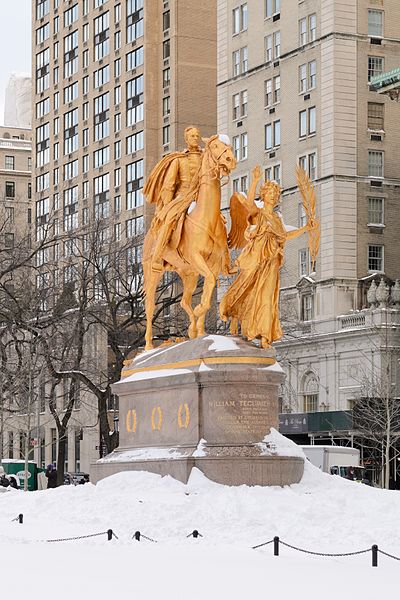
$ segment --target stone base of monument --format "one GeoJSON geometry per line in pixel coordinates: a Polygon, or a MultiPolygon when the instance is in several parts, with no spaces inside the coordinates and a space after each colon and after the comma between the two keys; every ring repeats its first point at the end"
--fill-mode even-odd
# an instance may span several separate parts
{"type": "Polygon", "coordinates": [[[91,478],[93,482],[120,471],[143,470],[173,477],[186,483],[193,467],[199,468],[209,479],[228,485],[289,485],[300,481],[304,466],[303,459],[295,456],[279,456],[274,448],[263,440],[272,428],[278,428],[278,389],[285,376],[277,363],[273,349],[264,350],[238,337],[210,335],[202,338],[164,346],[141,354],[124,367],[121,381],[113,386],[113,390],[120,398],[120,447],[91,467],[91,478]]]}

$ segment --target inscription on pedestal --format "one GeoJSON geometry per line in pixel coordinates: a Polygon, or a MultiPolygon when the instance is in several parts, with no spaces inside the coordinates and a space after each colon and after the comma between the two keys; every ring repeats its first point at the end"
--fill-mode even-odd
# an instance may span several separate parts
{"type": "Polygon", "coordinates": [[[207,421],[213,434],[218,434],[218,438],[222,434],[234,442],[249,441],[260,441],[268,431],[271,424],[271,414],[272,406],[271,399],[260,393],[249,393],[241,392],[233,399],[210,399],[207,403],[207,421]]]}

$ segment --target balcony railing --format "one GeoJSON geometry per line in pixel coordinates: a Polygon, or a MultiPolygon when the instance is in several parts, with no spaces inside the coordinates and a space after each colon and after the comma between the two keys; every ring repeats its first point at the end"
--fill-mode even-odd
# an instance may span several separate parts
{"type": "Polygon", "coordinates": [[[32,146],[32,142],[28,140],[10,139],[8,139],[0,138],[0,148],[11,148],[18,149],[31,150],[32,146]]]}

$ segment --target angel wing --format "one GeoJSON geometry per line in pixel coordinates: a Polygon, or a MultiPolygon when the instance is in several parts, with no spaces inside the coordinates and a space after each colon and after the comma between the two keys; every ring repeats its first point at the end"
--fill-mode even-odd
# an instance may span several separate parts
{"type": "Polygon", "coordinates": [[[244,234],[248,224],[248,220],[249,212],[245,205],[246,199],[242,194],[235,192],[231,197],[230,202],[230,206],[231,228],[228,237],[228,246],[232,249],[240,249],[245,246],[246,242],[244,234]]]}
{"type": "Polygon", "coordinates": [[[311,230],[309,230],[309,245],[311,260],[314,266],[319,250],[320,244],[320,223],[316,216],[316,197],[314,187],[307,173],[301,167],[297,166],[296,171],[296,176],[298,185],[303,201],[303,206],[307,217],[307,221],[313,226],[311,230]]]}

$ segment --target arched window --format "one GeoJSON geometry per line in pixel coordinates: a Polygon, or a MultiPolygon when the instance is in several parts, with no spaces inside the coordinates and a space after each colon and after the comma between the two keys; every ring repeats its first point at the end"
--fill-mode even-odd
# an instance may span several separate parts
{"type": "Polygon", "coordinates": [[[303,406],[303,412],[317,412],[318,410],[319,386],[317,376],[312,372],[308,372],[303,378],[302,384],[303,406]]]}

